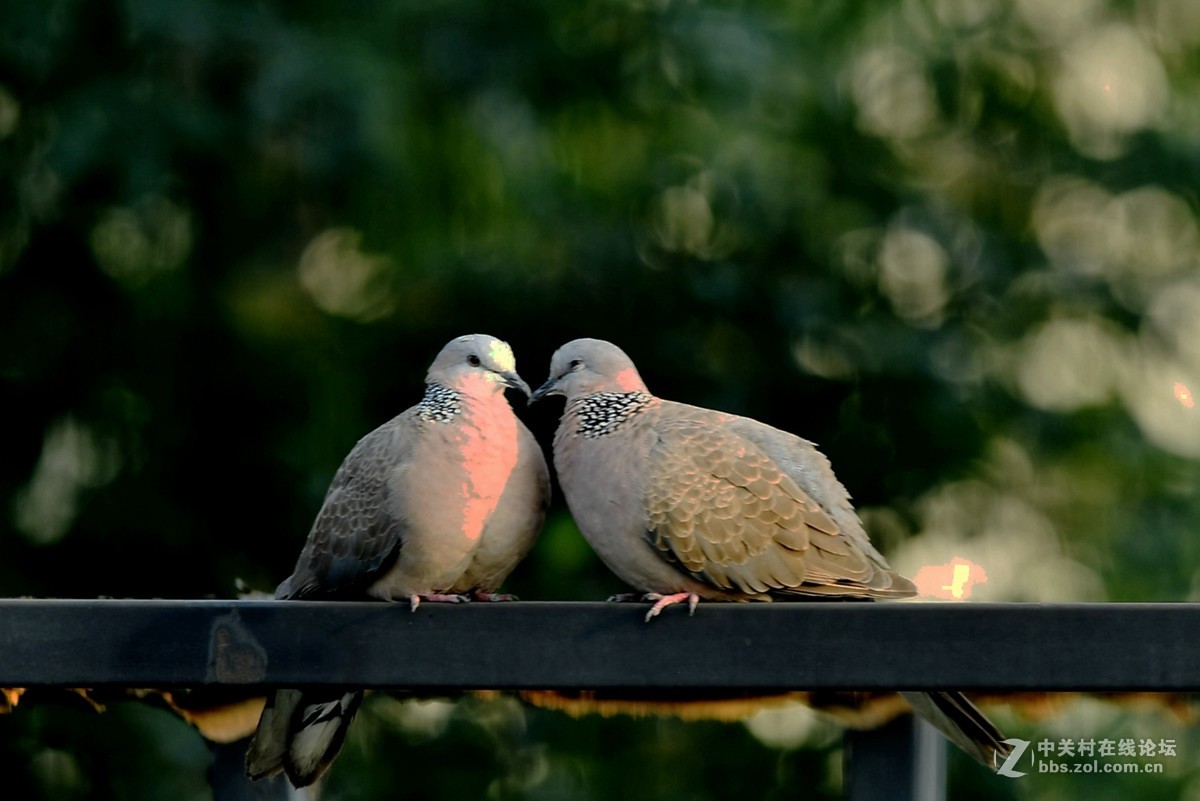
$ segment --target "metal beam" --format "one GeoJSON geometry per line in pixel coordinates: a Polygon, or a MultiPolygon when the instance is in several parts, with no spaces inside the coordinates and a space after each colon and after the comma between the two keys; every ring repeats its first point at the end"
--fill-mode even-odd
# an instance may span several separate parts
{"type": "Polygon", "coordinates": [[[490,689],[778,689],[1143,690],[1200,690],[1200,604],[954,604],[862,603],[702,604],[693,617],[674,607],[649,624],[643,622],[644,605],[554,602],[425,604],[414,613],[402,604],[251,601],[2,600],[0,612],[0,686],[75,686],[332,685],[419,690],[490,689]]]}
{"type": "Polygon", "coordinates": [[[945,801],[946,746],[947,742],[939,732],[923,720],[910,716],[902,716],[878,728],[860,731],[848,730],[844,736],[845,801],[945,801]]]}

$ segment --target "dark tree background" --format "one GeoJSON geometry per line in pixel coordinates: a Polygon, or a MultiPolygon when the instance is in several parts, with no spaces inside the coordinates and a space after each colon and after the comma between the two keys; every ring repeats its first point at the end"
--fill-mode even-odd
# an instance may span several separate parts
{"type": "MultiPolygon", "coordinates": [[[[528,383],[541,383],[554,348],[577,335],[607,338],[626,348],[659,395],[753,416],[818,442],[832,459],[880,546],[906,574],[962,556],[987,570],[973,600],[1189,601],[1200,597],[1200,247],[1196,188],[1200,172],[1200,7],[1189,0],[999,0],[812,3],[369,1],[5,0],[0,18],[0,595],[229,598],[236,578],[268,590],[288,573],[334,469],[359,436],[417,400],[427,362],[451,336],[480,331],[509,340],[528,383]]],[[[326,798],[661,799],[838,797],[841,783],[837,731],[800,708],[759,716],[746,725],[568,718],[506,701],[414,704],[380,696],[366,706],[327,788],[326,798]]],[[[16,798],[205,798],[208,754],[199,735],[164,712],[133,703],[105,712],[29,704],[0,719],[0,767],[16,798]]],[[[1083,700],[1055,717],[1031,721],[1000,707],[990,711],[1018,737],[1174,737],[1180,749],[1161,776],[988,778],[955,757],[954,798],[1197,797],[1199,744],[1183,725],[1083,700]]],[[[526,599],[597,599],[621,588],[584,545],[559,498],[537,548],[509,584],[526,599]]],[[[559,405],[517,410],[548,446],[559,405]]]]}

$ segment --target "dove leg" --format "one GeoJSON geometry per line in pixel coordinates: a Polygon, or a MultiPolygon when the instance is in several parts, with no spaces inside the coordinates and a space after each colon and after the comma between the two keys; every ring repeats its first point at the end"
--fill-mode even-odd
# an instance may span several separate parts
{"type": "Polygon", "coordinates": [[[468,596],[459,594],[414,594],[409,597],[411,611],[415,612],[423,601],[431,602],[452,603],[456,603],[465,602],[469,600],[468,596]]]}
{"type": "Polygon", "coordinates": [[[643,599],[656,602],[647,613],[645,618],[646,622],[659,615],[665,607],[687,601],[690,616],[693,614],[699,602],[699,596],[694,593],[683,592],[672,594],[646,593],[643,599]]]}

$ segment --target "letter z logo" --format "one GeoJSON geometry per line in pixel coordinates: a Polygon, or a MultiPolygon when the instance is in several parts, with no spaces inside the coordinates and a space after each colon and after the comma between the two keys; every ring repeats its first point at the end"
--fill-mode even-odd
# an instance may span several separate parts
{"type": "Polygon", "coordinates": [[[1026,775],[1025,772],[1015,770],[1014,767],[1020,758],[1030,745],[1030,741],[1015,738],[1011,738],[1003,741],[1006,744],[1013,746],[1013,750],[1004,762],[997,770],[997,774],[1013,778],[1017,778],[1026,775]]]}

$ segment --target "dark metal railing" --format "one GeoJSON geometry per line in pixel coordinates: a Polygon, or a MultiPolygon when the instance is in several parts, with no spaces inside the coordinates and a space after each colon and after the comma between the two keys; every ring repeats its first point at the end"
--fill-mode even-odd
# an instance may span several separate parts
{"type": "MultiPolygon", "coordinates": [[[[703,604],[692,618],[680,606],[645,624],[641,605],[562,602],[426,604],[413,613],[403,604],[251,601],[0,600],[0,687],[166,687],[322,685],[417,691],[560,689],[663,691],[897,690],[1192,691],[1200,687],[1200,604],[949,604],[881,603],[703,604]]],[[[936,798],[940,788],[939,740],[923,736],[905,721],[882,733],[854,733],[848,741],[847,797],[860,801],[878,797],[876,774],[896,776],[897,764],[907,765],[908,798],[936,798]]],[[[886,797],[903,800],[906,793],[893,784],[886,797]]]]}

